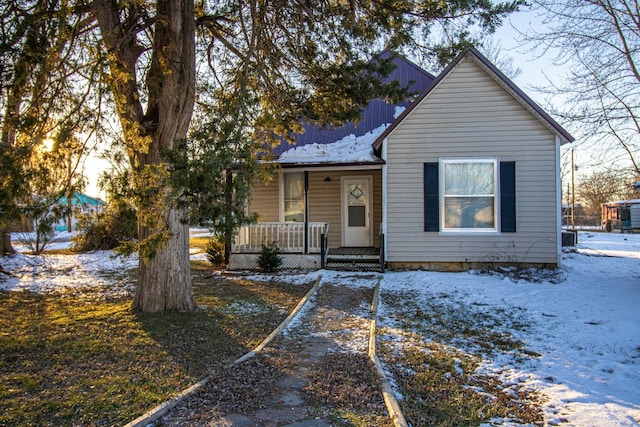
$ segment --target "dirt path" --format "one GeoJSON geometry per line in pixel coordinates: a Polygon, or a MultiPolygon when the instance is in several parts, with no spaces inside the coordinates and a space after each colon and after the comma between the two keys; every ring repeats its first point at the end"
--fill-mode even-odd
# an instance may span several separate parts
{"type": "MultiPolygon", "coordinates": [[[[339,282],[323,281],[317,292],[281,336],[273,341],[256,356],[236,366],[215,368],[208,384],[198,393],[187,399],[155,423],[154,426],[235,426],[242,427],[265,426],[317,427],[349,425],[356,426],[379,426],[392,425],[385,408],[376,371],[368,356],[369,311],[377,276],[371,275],[366,286],[351,286],[349,277],[341,277],[339,282]]],[[[360,274],[357,283],[364,283],[360,274]]]]}

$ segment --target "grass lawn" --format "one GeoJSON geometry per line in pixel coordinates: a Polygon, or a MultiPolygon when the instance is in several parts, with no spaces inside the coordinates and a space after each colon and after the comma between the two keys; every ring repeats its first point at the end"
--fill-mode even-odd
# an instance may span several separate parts
{"type": "Polygon", "coordinates": [[[276,282],[261,283],[215,274],[205,262],[193,262],[192,267],[194,295],[201,309],[195,313],[140,314],[130,311],[131,298],[95,300],[22,292],[0,292],[0,425],[120,425],[128,422],[207,375],[216,364],[233,360],[251,349],[270,333],[288,314],[310,287],[276,282]]]}

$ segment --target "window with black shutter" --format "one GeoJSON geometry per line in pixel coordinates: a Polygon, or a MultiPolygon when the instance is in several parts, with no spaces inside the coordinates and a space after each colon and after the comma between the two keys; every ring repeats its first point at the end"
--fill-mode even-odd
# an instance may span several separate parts
{"type": "Polygon", "coordinates": [[[442,159],[438,162],[424,163],[424,231],[467,232],[516,232],[516,221],[515,162],[500,162],[496,159],[442,159]]]}

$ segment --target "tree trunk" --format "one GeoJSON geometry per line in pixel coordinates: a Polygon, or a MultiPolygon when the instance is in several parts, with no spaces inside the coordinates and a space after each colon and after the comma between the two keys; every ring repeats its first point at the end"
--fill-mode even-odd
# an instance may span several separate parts
{"type": "Polygon", "coordinates": [[[72,161],[71,154],[69,152],[67,162],[67,196],[67,230],[70,234],[73,230],[72,217],[73,213],[72,208],[73,210],[72,200],[73,196],[72,185],[72,161]]]}
{"type": "MultiPolygon", "coordinates": [[[[146,19],[141,15],[136,2],[129,11],[130,17],[123,21],[120,6],[126,8],[128,3],[111,0],[97,0],[91,3],[92,10],[98,22],[105,46],[110,53],[111,88],[129,152],[132,169],[141,173],[148,167],[162,167],[161,151],[172,149],[175,140],[186,137],[193,110],[195,98],[195,16],[193,0],[156,0],[156,15],[154,21],[153,40],[149,63],[138,68],[139,57],[148,49],[140,44],[135,34],[143,27],[137,20],[146,19]],[[146,68],[145,95],[138,92],[143,86],[136,80],[142,68],[146,68]],[[146,111],[143,111],[142,99],[146,99],[146,111]]],[[[169,204],[157,212],[140,212],[139,217],[139,241],[143,242],[160,230],[169,230],[169,239],[158,246],[155,253],[149,260],[140,255],[138,283],[133,305],[134,310],[148,311],[175,310],[190,311],[196,309],[191,287],[188,226],[180,221],[184,216],[169,204]],[[141,215],[156,216],[157,224],[140,221],[141,215]]]]}
{"type": "MultiPolygon", "coordinates": [[[[139,265],[138,283],[133,304],[133,310],[147,312],[154,312],[171,310],[178,311],[193,311],[197,308],[192,295],[189,254],[189,232],[188,225],[181,222],[181,212],[176,209],[169,208],[165,218],[166,224],[171,234],[168,242],[162,246],[151,260],[146,260],[140,256],[139,265]]],[[[140,241],[150,236],[155,232],[147,227],[139,227],[140,241]]]]}
{"type": "Polygon", "coordinates": [[[16,253],[11,243],[11,234],[8,228],[4,228],[0,230],[0,256],[16,253]]]}
{"type": "MultiPolygon", "coordinates": [[[[158,19],[155,28],[151,65],[147,75],[148,101],[146,118],[152,120],[153,124],[149,133],[154,139],[148,151],[135,153],[133,167],[137,161],[141,166],[162,164],[161,150],[172,149],[175,140],[186,138],[195,100],[195,18],[193,1],[175,2],[171,0],[157,0],[158,19]]],[[[191,283],[188,225],[181,222],[187,215],[170,205],[164,211],[164,225],[170,232],[169,240],[159,248],[152,260],[140,258],[138,283],[133,308],[146,312],[170,310],[193,311],[197,308],[193,297],[191,283]]],[[[139,228],[139,238],[141,242],[154,231],[142,224],[139,228]]]]}

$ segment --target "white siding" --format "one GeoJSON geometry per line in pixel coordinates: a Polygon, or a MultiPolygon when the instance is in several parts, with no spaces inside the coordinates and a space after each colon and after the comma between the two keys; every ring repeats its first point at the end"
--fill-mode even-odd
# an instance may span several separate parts
{"type": "Polygon", "coordinates": [[[254,179],[252,186],[248,210],[249,214],[258,214],[261,222],[279,222],[279,184],[277,173],[270,182],[264,183],[258,179],[254,179]]]}
{"type": "Polygon", "coordinates": [[[391,132],[387,138],[387,258],[389,262],[412,263],[518,262],[556,264],[557,258],[556,154],[555,135],[468,56],[391,132]],[[499,157],[500,161],[516,161],[516,206],[517,232],[488,235],[443,235],[437,232],[424,232],[424,185],[423,166],[425,162],[437,162],[442,157],[499,157]]]}

